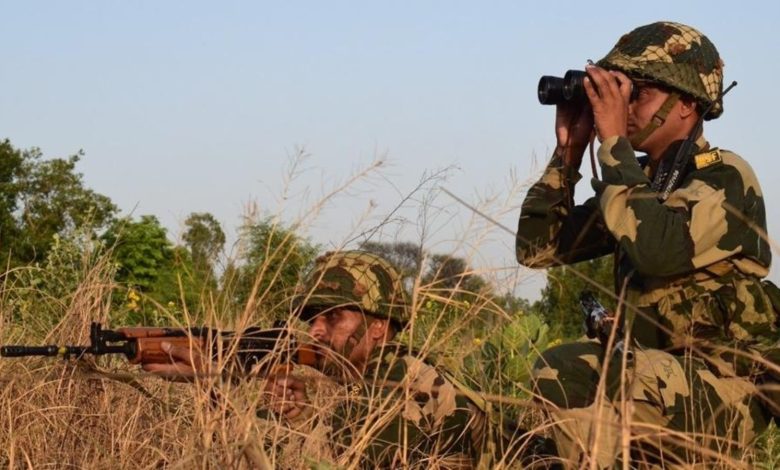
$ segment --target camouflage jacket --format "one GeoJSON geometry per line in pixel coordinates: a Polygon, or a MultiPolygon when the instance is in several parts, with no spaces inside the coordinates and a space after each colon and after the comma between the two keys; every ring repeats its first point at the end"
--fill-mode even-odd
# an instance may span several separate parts
{"type": "Polygon", "coordinates": [[[334,438],[341,448],[362,454],[361,461],[364,468],[390,468],[426,466],[438,463],[445,468],[473,468],[479,460],[486,439],[487,423],[485,413],[470,400],[440,371],[397,345],[388,345],[374,354],[362,382],[355,382],[350,385],[349,398],[341,403],[335,411],[332,426],[334,438]]]}
{"type": "MultiPolygon", "coordinates": [[[[522,206],[516,241],[517,258],[522,264],[532,267],[546,267],[591,259],[611,253],[615,255],[615,288],[634,309],[626,309],[634,337],[644,346],[672,350],[681,348],[695,337],[710,349],[750,351],[764,351],[777,341],[776,317],[761,280],[768,272],[772,256],[767,242],[764,202],[756,176],[748,164],[733,152],[710,148],[702,137],[697,142],[698,149],[705,149],[694,156],[682,184],[662,203],[651,188],[650,165],[641,166],[627,138],[612,137],[603,142],[598,151],[602,179],[591,181],[596,194],[581,205],[573,205],[574,186],[581,177],[575,170],[564,166],[560,157],[554,156],[540,180],[530,189],[522,206]]],[[[746,366],[735,364],[733,355],[724,353],[728,363],[719,366],[742,369],[746,366]]],[[[674,144],[663,158],[673,158],[677,148],[674,144]]]]}

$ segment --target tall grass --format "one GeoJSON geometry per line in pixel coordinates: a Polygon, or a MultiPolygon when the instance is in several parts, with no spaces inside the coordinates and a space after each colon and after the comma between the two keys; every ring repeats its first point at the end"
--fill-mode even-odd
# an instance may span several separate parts
{"type": "MultiPolygon", "coordinates": [[[[108,469],[209,468],[357,468],[368,465],[363,454],[388,418],[403,413],[403,402],[378,394],[367,402],[355,403],[368,411],[368,419],[334,430],[328,417],[338,405],[357,399],[341,381],[304,366],[295,366],[294,372],[308,381],[310,408],[305,419],[292,422],[268,412],[262,377],[238,379],[218,375],[200,377],[192,383],[169,382],[143,372],[118,357],[85,358],[78,361],[34,358],[0,361],[0,466],[7,468],[104,468],[108,469]],[[349,447],[340,439],[347,431],[351,438],[349,447]]],[[[520,430],[531,430],[549,436],[551,423],[545,421],[528,385],[531,365],[549,343],[560,339],[546,337],[547,326],[526,312],[511,309],[496,299],[522,281],[527,274],[513,266],[478,271],[491,282],[478,291],[466,289],[467,276],[426,280],[418,275],[411,284],[410,306],[413,321],[401,339],[429,361],[452,372],[458,380],[479,390],[483,399],[492,406],[501,425],[516,432],[513,443],[520,447],[526,445],[520,430]]],[[[5,274],[0,293],[0,343],[83,344],[88,340],[88,325],[93,320],[120,327],[123,318],[110,307],[126,294],[114,281],[110,259],[85,248],[85,252],[67,251],[67,261],[5,274]]],[[[200,310],[173,315],[160,305],[161,316],[175,326],[204,323],[218,329],[240,329],[257,324],[267,324],[291,303],[278,302],[267,308],[265,300],[280,293],[274,289],[279,263],[260,266],[249,303],[230,312],[225,298],[204,295],[200,310]]],[[[710,459],[708,466],[773,468],[780,460],[777,429],[773,427],[761,438],[759,447],[744,449],[743,455],[712,455],[697,446],[694,434],[676,434],[631,420],[631,400],[618,403],[623,413],[617,431],[626,450],[634,440],[653,434],[661,440],[690,447],[691,452],[710,459]]],[[[496,238],[496,228],[477,215],[463,223],[464,236],[449,246],[476,262],[481,245],[496,238]]],[[[421,242],[426,243],[428,230],[436,229],[434,219],[444,214],[446,224],[451,220],[446,210],[432,214],[431,188],[440,180],[423,181],[416,191],[423,191],[420,221],[428,228],[422,229],[421,242]]],[[[300,220],[312,220],[329,200],[375,170],[376,163],[328,191],[300,220]]],[[[371,226],[368,214],[345,239],[359,240],[387,234],[390,217],[379,217],[379,225],[371,226]]],[[[496,217],[516,209],[516,194],[504,199],[490,197],[479,209],[496,217]]],[[[399,461],[413,468],[456,468],[448,456],[434,452],[426,459],[399,461]]],[[[270,260],[284,260],[291,252],[268,246],[270,260]]],[[[590,418],[600,426],[611,426],[595,412],[590,418]]],[[[585,453],[597,451],[595,442],[582,443],[585,453]]],[[[508,455],[495,463],[493,468],[504,468],[508,455]]],[[[569,464],[593,467],[592,460],[569,464]]],[[[290,177],[298,170],[294,164],[290,177]]]]}

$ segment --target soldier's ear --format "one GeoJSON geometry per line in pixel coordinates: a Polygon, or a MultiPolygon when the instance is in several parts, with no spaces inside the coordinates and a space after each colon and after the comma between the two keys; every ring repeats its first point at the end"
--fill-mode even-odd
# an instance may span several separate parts
{"type": "Polygon", "coordinates": [[[687,96],[681,96],[679,102],[679,111],[681,119],[688,119],[689,117],[698,118],[698,105],[696,101],[692,98],[687,96]]]}
{"type": "Polygon", "coordinates": [[[369,325],[367,333],[371,339],[378,340],[383,338],[387,335],[389,325],[389,321],[384,319],[373,319],[369,325]]]}

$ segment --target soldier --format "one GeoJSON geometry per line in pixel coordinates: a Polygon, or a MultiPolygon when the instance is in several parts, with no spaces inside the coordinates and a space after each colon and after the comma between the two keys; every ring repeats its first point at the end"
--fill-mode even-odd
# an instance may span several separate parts
{"type": "MultiPolygon", "coordinates": [[[[301,319],[309,323],[309,335],[325,350],[317,367],[332,376],[344,375],[345,370],[362,379],[352,382],[351,399],[337,407],[333,421],[334,437],[347,449],[363,445],[364,464],[368,466],[393,467],[414,465],[424,461],[439,462],[447,468],[471,468],[485,443],[487,425],[485,413],[447,376],[392,340],[409,322],[409,314],[400,277],[391,265],[378,256],[362,251],[328,253],[320,258],[304,284],[299,298],[301,319]]],[[[267,389],[277,397],[294,397],[277,410],[293,420],[306,411],[305,381],[283,376],[267,389]]]]}
{"type": "MultiPolygon", "coordinates": [[[[472,468],[480,462],[484,450],[494,445],[488,434],[488,407],[479,396],[393,340],[410,320],[400,276],[390,264],[378,256],[362,251],[344,251],[325,254],[319,258],[299,291],[296,311],[309,325],[308,333],[319,350],[317,368],[347,387],[346,397],[335,406],[331,417],[332,439],[342,456],[351,462],[355,458],[368,468],[395,468],[437,463],[444,468],[472,468]]],[[[276,375],[265,383],[271,410],[295,423],[305,420],[316,412],[310,402],[311,384],[291,372],[276,375]]],[[[173,365],[145,365],[146,369],[165,376],[191,375],[195,372],[189,364],[190,350],[168,350],[180,363],[173,365]]]]}
{"type": "Polygon", "coordinates": [[[768,274],[771,258],[767,241],[764,202],[756,176],[747,162],[733,152],[711,146],[702,134],[702,122],[722,115],[723,64],[713,43],[699,31],[680,23],[658,22],[637,28],[624,36],[598,64],[587,66],[583,85],[588,99],[583,105],[564,103],[556,108],[556,150],[541,179],[529,191],[522,206],[516,241],[517,259],[525,266],[543,268],[615,254],[615,290],[630,337],[631,355],[614,354],[596,341],[567,344],[546,351],[535,366],[533,385],[550,418],[560,458],[570,465],[587,462],[603,469],[625,458],[660,465],[731,463],[729,452],[750,444],[766,425],[766,406],[773,403],[756,385],[778,369],[765,359],[777,353],[776,315],[768,295],[776,288],[760,280],[768,274]],[[580,205],[573,204],[574,187],[581,177],[578,170],[594,129],[601,145],[597,153],[602,177],[591,181],[596,195],[580,205]],[[682,177],[671,182],[675,159],[684,163],[682,177]]]}

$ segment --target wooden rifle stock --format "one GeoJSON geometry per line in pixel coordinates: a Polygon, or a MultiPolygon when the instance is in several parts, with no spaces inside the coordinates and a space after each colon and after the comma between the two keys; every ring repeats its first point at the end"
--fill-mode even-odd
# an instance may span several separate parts
{"type": "Polygon", "coordinates": [[[251,328],[241,332],[221,331],[200,327],[182,328],[160,327],[124,327],[114,330],[103,329],[99,323],[92,323],[90,331],[90,344],[86,346],[29,346],[13,345],[0,347],[0,356],[7,357],[42,356],[80,357],[87,355],[123,354],[131,364],[150,363],[172,363],[172,357],[160,347],[164,341],[178,347],[189,348],[201,354],[210,354],[212,359],[233,358],[246,373],[250,372],[257,364],[261,364],[270,355],[280,355],[277,363],[292,362],[308,365],[315,365],[316,355],[314,348],[306,345],[299,345],[290,331],[282,322],[269,329],[251,328]]]}

